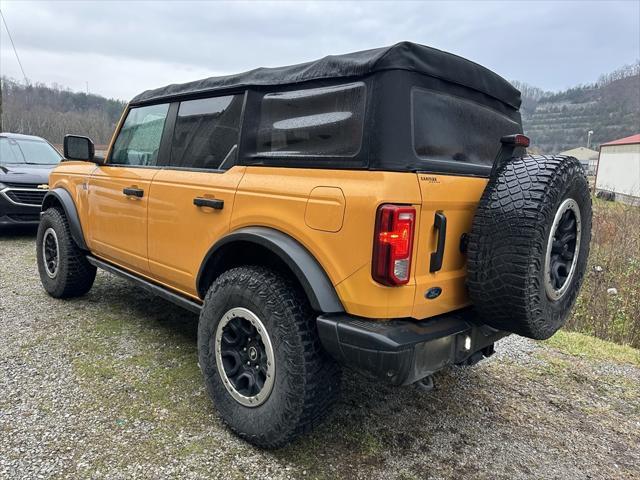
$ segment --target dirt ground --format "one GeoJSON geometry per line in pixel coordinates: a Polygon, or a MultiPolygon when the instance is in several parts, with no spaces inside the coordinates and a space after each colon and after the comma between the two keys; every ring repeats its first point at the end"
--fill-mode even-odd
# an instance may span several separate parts
{"type": "Polygon", "coordinates": [[[279,479],[291,478],[406,479],[484,478],[499,479],[597,479],[640,478],[640,357],[632,351],[623,358],[608,358],[605,353],[588,356],[513,336],[498,343],[496,355],[472,368],[451,368],[437,375],[435,391],[424,393],[413,387],[395,388],[345,370],[341,400],[327,423],[313,433],[278,451],[261,451],[238,439],[223,426],[205,392],[196,361],[197,317],[101,271],[92,290],[84,298],[67,301],[50,299],[41,288],[35,264],[35,233],[28,230],[5,230],[0,232],[0,478],[15,479],[54,478],[156,479],[160,478],[279,479]]]}

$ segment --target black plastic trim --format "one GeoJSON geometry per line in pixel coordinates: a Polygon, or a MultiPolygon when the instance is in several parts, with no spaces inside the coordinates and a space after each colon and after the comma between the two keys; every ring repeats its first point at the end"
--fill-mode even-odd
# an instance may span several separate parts
{"type": "Polygon", "coordinates": [[[196,284],[200,298],[204,298],[207,286],[203,282],[207,268],[214,257],[219,253],[221,248],[234,242],[252,243],[266,248],[279,257],[292,271],[303,288],[314,310],[327,313],[343,312],[344,309],[330,280],[323,268],[306,248],[295,239],[279,231],[265,227],[246,227],[235,231],[220,239],[209,251],[202,262],[198,275],[196,284]]]}
{"type": "Polygon", "coordinates": [[[193,199],[193,204],[198,207],[207,207],[219,210],[223,209],[224,205],[224,201],[220,199],[216,199],[201,197],[197,197],[193,199]]]}
{"type": "Polygon", "coordinates": [[[144,196],[144,190],[138,188],[128,187],[123,189],[123,194],[127,196],[132,196],[136,197],[141,198],[144,196]]]}
{"type": "Polygon", "coordinates": [[[432,252],[430,259],[430,272],[433,273],[439,271],[442,267],[446,241],[447,219],[443,212],[440,211],[435,213],[434,228],[438,233],[437,248],[435,252],[432,252]]]}
{"type": "Polygon", "coordinates": [[[456,364],[468,364],[470,359],[477,361],[479,352],[481,357],[498,340],[508,334],[487,326],[478,321],[471,309],[466,309],[420,321],[409,319],[381,320],[355,317],[347,314],[327,314],[317,317],[317,328],[322,345],[329,354],[339,362],[348,366],[367,371],[396,385],[403,385],[413,383],[449,365],[456,364]],[[464,344],[470,342],[469,348],[464,344]]]}
{"type": "Polygon", "coordinates": [[[175,127],[177,119],[177,113],[179,109],[179,102],[170,102],[169,107],[162,133],[156,165],[161,168],[171,164],[171,160],[172,146],[175,127]]]}
{"type": "Polygon", "coordinates": [[[63,209],[66,217],[69,223],[71,234],[74,241],[82,250],[89,250],[85,241],[78,213],[71,195],[68,191],[63,188],[59,187],[51,190],[44,197],[42,205],[42,212],[46,211],[52,204],[59,204],[63,209]]]}
{"type": "Polygon", "coordinates": [[[85,136],[67,134],[64,137],[63,142],[63,146],[64,158],[67,160],[75,160],[82,161],[93,162],[95,154],[95,147],[93,141],[89,137],[85,136]],[[88,158],[73,158],[68,155],[68,143],[70,138],[80,138],[88,141],[88,158]]]}
{"type": "Polygon", "coordinates": [[[99,259],[91,255],[87,255],[87,259],[92,265],[119,276],[135,283],[142,288],[152,293],[194,313],[199,314],[202,308],[200,304],[181,295],[173,292],[168,289],[127,271],[108,262],[99,259]]]}

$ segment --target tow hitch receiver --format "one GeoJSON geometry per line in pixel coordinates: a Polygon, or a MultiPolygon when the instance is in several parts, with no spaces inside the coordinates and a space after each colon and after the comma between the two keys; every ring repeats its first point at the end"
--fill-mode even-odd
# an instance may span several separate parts
{"type": "Polygon", "coordinates": [[[418,381],[413,384],[418,388],[418,389],[425,393],[430,392],[435,389],[435,381],[433,375],[429,375],[418,381]]]}

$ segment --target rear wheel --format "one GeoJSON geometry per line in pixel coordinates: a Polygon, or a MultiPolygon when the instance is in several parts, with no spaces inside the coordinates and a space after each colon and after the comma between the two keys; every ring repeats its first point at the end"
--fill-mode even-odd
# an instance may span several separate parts
{"type": "Polygon", "coordinates": [[[318,424],[327,414],[337,398],[340,379],[340,368],[323,350],[318,339],[313,312],[306,298],[293,283],[283,276],[266,268],[256,266],[236,268],[223,273],[214,283],[207,294],[200,318],[198,333],[199,361],[207,389],[221,417],[237,434],[258,446],[268,448],[280,447],[318,424]]]}
{"type": "Polygon", "coordinates": [[[90,290],[94,282],[97,269],[86,260],[86,253],[79,248],[72,238],[68,222],[63,212],[56,208],[49,208],[42,215],[37,234],[37,261],[40,279],[43,286],[50,295],[56,298],[69,298],[83,295],[90,290]]]}
{"type": "Polygon", "coordinates": [[[591,199],[587,181],[580,163],[574,157],[552,156],[529,156],[510,159],[488,183],[475,215],[468,246],[468,286],[471,299],[486,323],[496,328],[536,339],[549,338],[565,323],[578,294],[586,267],[591,233],[591,199]]]}

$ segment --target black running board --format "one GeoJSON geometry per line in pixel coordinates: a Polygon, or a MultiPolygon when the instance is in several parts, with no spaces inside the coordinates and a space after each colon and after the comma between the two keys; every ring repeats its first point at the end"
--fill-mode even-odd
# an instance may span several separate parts
{"type": "Polygon", "coordinates": [[[203,306],[196,302],[148,280],[105,261],[98,259],[91,255],[87,255],[87,259],[92,265],[133,282],[147,291],[173,303],[194,313],[199,314],[203,306]]]}

